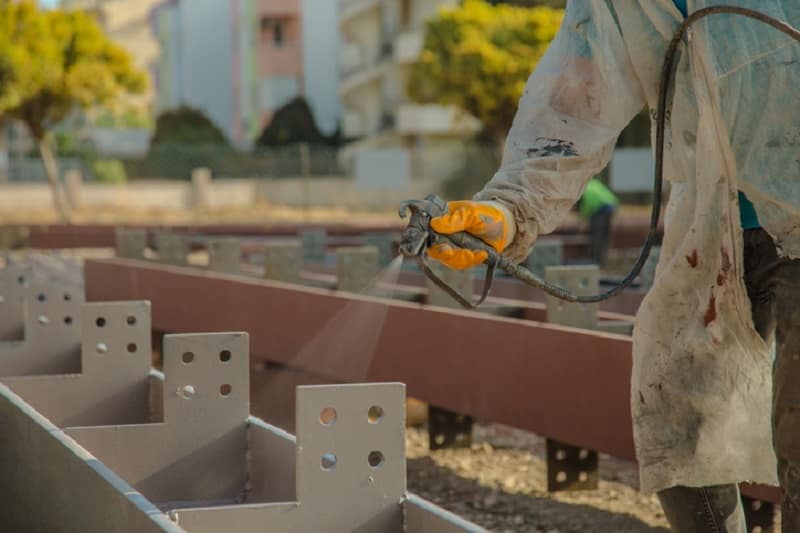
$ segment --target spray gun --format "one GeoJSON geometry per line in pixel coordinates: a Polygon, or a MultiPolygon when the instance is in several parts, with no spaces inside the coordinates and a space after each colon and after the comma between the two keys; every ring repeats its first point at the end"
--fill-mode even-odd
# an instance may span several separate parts
{"type": "Polygon", "coordinates": [[[800,31],[785,23],[757,11],[735,6],[712,6],[698,10],[685,19],[675,33],[666,53],[661,76],[656,127],[654,191],[649,231],[636,263],[622,281],[604,293],[586,296],[580,296],[540,278],[524,266],[515,264],[481,240],[465,232],[446,235],[435,232],[430,225],[431,219],[447,213],[447,203],[433,194],[422,200],[414,200],[403,202],[400,207],[401,218],[411,215],[408,225],[401,238],[400,253],[404,256],[414,259],[428,278],[466,308],[471,309],[481,305],[489,294],[496,269],[499,268],[510,276],[568,302],[596,303],[617,295],[633,283],[648,259],[650,251],[657,238],[657,231],[661,207],[664,162],[665,130],[667,111],[672,105],[670,99],[674,68],[678,47],[690,27],[696,22],[710,15],[729,14],[741,16],[762,22],[800,42],[800,31]],[[448,243],[454,247],[486,252],[488,256],[486,261],[487,271],[485,283],[479,300],[474,303],[443,281],[431,268],[426,259],[426,249],[438,243],[448,243]]]}

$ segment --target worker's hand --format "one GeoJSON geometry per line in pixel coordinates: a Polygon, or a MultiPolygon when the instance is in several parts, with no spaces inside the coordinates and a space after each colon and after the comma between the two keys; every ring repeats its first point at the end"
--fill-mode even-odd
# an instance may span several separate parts
{"type": "MultiPolygon", "coordinates": [[[[503,208],[491,202],[454,201],[448,203],[448,211],[445,215],[431,219],[431,228],[438,233],[445,234],[451,234],[465,231],[481,239],[501,253],[509,243],[511,232],[509,216],[503,208]]],[[[454,247],[449,244],[439,243],[428,249],[427,253],[429,257],[438,261],[453,269],[462,270],[483,264],[488,259],[488,254],[484,251],[475,251],[454,247]]]]}

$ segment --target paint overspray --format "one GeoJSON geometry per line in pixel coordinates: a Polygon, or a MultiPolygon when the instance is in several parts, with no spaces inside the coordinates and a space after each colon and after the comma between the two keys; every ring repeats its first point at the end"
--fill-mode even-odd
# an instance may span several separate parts
{"type": "MultiPolygon", "coordinates": [[[[388,305],[379,303],[368,303],[360,299],[354,299],[328,319],[323,326],[306,341],[290,364],[294,363],[301,368],[315,368],[325,375],[325,368],[334,369],[337,376],[347,376],[356,381],[366,379],[380,339],[388,312],[388,305]]],[[[392,298],[392,286],[396,285],[401,271],[403,256],[398,256],[373,278],[364,292],[368,297],[392,298]]]]}

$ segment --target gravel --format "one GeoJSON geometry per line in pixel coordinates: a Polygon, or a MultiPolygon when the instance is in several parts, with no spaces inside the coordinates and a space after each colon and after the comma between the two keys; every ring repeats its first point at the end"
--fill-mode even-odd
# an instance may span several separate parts
{"type": "Polygon", "coordinates": [[[665,532],[669,529],[656,497],[638,493],[638,476],[635,464],[600,455],[600,482],[597,490],[574,492],[547,493],[546,486],[545,440],[532,434],[504,426],[475,424],[472,448],[429,451],[427,430],[413,427],[407,428],[408,483],[409,490],[491,531],[553,533],[582,532],[609,532],[620,533],[665,532]]]}

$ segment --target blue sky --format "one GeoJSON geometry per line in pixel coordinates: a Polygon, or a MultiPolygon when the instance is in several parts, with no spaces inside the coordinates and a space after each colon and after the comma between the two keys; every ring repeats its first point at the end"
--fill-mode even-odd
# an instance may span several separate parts
{"type": "Polygon", "coordinates": [[[40,5],[44,6],[45,7],[54,7],[58,4],[58,0],[39,0],[40,5]]]}

